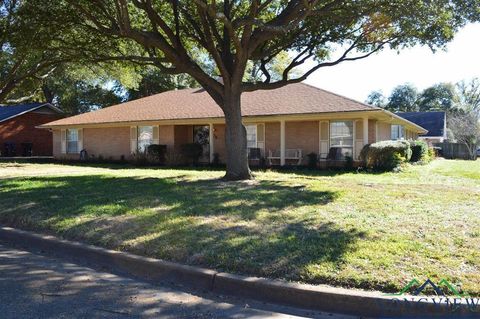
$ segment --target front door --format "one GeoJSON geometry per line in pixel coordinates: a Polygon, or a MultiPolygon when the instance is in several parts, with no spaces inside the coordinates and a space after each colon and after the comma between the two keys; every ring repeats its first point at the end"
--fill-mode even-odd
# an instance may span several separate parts
{"type": "Polygon", "coordinates": [[[210,146],[209,143],[209,126],[207,125],[195,125],[193,128],[193,142],[201,145],[203,150],[202,155],[199,160],[200,162],[204,162],[208,163],[209,161],[210,146]]]}

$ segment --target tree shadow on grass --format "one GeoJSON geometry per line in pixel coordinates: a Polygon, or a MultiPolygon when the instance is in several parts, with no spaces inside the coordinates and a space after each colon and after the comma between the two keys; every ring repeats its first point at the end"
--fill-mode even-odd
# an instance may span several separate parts
{"type": "Polygon", "coordinates": [[[70,239],[81,240],[111,248],[127,250],[149,256],[245,274],[281,278],[300,279],[306,267],[313,264],[340,264],[344,253],[354,248],[356,240],[366,235],[354,229],[341,229],[331,222],[320,223],[312,221],[312,216],[306,213],[291,214],[293,209],[310,208],[314,210],[335,200],[340,195],[332,191],[314,191],[302,185],[293,185],[278,181],[257,181],[252,183],[224,182],[217,180],[192,180],[180,175],[170,178],[119,177],[94,175],[88,176],[47,177],[0,180],[0,222],[13,226],[56,233],[70,239]]]}

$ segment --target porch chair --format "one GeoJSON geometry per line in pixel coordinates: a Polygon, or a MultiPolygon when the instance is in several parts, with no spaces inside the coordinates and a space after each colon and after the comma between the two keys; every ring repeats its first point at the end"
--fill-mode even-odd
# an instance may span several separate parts
{"type": "Polygon", "coordinates": [[[248,159],[251,160],[260,160],[261,158],[261,149],[259,148],[248,148],[248,159]]]}

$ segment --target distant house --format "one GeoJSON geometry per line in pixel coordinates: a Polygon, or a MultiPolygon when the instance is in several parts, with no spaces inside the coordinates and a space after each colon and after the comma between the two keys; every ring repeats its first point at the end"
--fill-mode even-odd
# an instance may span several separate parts
{"type": "MultiPolygon", "coordinates": [[[[243,93],[242,98],[242,115],[247,134],[247,145],[251,159],[263,158],[273,165],[298,164],[305,164],[309,153],[316,153],[322,161],[335,154],[335,158],[340,160],[350,158],[358,160],[361,149],[366,144],[384,140],[407,138],[415,139],[418,134],[425,134],[426,130],[418,125],[381,108],[365,104],[303,83],[289,85],[275,90],[265,90],[243,93]],[[402,133],[392,136],[392,131],[398,131],[402,133]]],[[[80,151],[84,149],[92,156],[115,159],[130,158],[139,152],[143,152],[149,144],[167,145],[167,153],[176,155],[186,143],[197,143],[203,145],[204,152],[202,160],[210,163],[216,158],[224,163],[226,157],[225,142],[225,121],[221,109],[204,89],[187,89],[166,92],[45,124],[41,126],[53,130],[54,158],[78,159],[80,151]]],[[[168,158],[179,158],[173,155],[168,158]]]]}
{"type": "Polygon", "coordinates": [[[447,138],[447,129],[446,112],[406,112],[404,113],[397,113],[397,115],[426,129],[429,133],[419,135],[419,139],[424,140],[431,145],[435,143],[443,143],[447,138]]]}
{"type": "Polygon", "coordinates": [[[52,133],[47,130],[36,128],[38,126],[64,117],[62,111],[51,104],[45,103],[31,103],[27,104],[8,106],[0,106],[0,156],[6,157],[23,156],[52,156],[52,133]]]}

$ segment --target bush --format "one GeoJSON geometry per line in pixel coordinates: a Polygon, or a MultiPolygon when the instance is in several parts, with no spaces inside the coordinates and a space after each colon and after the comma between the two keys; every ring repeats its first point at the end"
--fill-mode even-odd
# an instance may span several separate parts
{"type": "Polygon", "coordinates": [[[431,147],[429,148],[428,149],[428,160],[430,161],[434,160],[437,156],[437,150],[436,152],[435,148],[431,147]]]}
{"type": "Polygon", "coordinates": [[[160,164],[165,164],[166,159],[167,145],[152,144],[147,147],[147,153],[149,158],[154,162],[156,162],[160,164]]]}
{"type": "Polygon", "coordinates": [[[144,152],[139,152],[134,154],[134,162],[133,160],[134,165],[139,166],[147,166],[149,161],[148,160],[147,154],[144,152]]]}
{"type": "Polygon", "coordinates": [[[420,161],[424,162],[428,162],[429,160],[429,150],[428,145],[426,142],[417,140],[418,141],[412,141],[410,142],[410,146],[412,151],[412,155],[410,161],[413,162],[420,162],[420,161]]]}
{"type": "Polygon", "coordinates": [[[181,153],[184,158],[191,164],[195,165],[198,164],[199,159],[202,155],[203,149],[202,145],[201,145],[197,143],[187,143],[189,144],[185,144],[181,145],[181,153]]]}
{"type": "Polygon", "coordinates": [[[215,153],[213,154],[213,158],[212,165],[215,166],[220,166],[221,162],[220,159],[220,155],[219,153],[215,153]]]}
{"type": "Polygon", "coordinates": [[[407,162],[411,159],[412,153],[409,142],[405,141],[382,141],[375,143],[365,145],[360,154],[361,159],[367,168],[384,171],[392,171],[402,164],[407,162]]]}
{"type": "Polygon", "coordinates": [[[318,157],[316,153],[312,152],[312,153],[307,154],[308,162],[308,167],[312,169],[316,168],[317,166],[318,157]]]}
{"type": "Polygon", "coordinates": [[[348,170],[353,170],[354,166],[354,164],[353,157],[351,156],[346,156],[345,159],[345,169],[348,170]]]}

